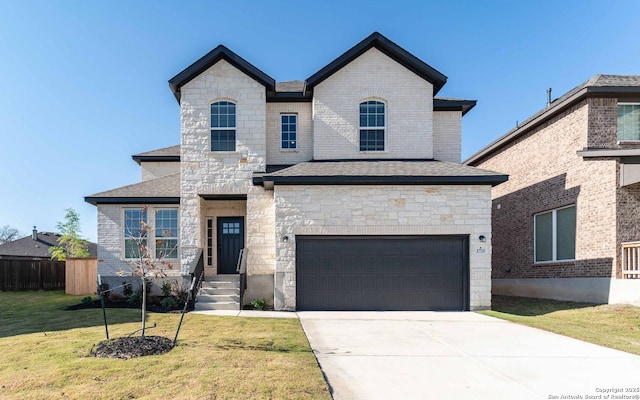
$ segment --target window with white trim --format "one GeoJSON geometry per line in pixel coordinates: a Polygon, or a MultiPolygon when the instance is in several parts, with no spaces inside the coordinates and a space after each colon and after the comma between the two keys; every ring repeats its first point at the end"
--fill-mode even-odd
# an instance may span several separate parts
{"type": "Polygon", "coordinates": [[[146,247],[148,242],[147,215],[146,209],[124,209],[124,259],[130,259],[139,258],[141,253],[141,246],[146,247]]]}
{"type": "Polygon", "coordinates": [[[178,257],[177,251],[178,247],[178,209],[174,208],[155,209],[155,254],[156,258],[173,259],[177,259],[178,257]]]}
{"type": "Polygon", "coordinates": [[[385,151],[385,103],[378,101],[370,100],[360,103],[359,107],[360,121],[360,151],[385,151]]]}
{"type": "Polygon", "coordinates": [[[618,141],[640,141],[640,103],[618,103],[617,132],[618,141]]]}
{"type": "Polygon", "coordinates": [[[236,151],[236,104],[229,101],[219,101],[211,104],[211,151],[236,151]]]}
{"type": "Polygon", "coordinates": [[[123,211],[123,220],[124,259],[138,259],[146,253],[151,257],[166,259],[178,259],[178,208],[144,208],[128,208],[123,211]],[[153,216],[153,220],[149,221],[150,216],[153,216]]]}
{"type": "Polygon", "coordinates": [[[536,263],[569,260],[575,260],[576,226],[576,208],[573,204],[572,206],[565,207],[534,215],[534,258],[536,263]]]}
{"type": "Polygon", "coordinates": [[[281,114],[281,147],[283,150],[296,149],[297,147],[297,114],[281,114]]]}

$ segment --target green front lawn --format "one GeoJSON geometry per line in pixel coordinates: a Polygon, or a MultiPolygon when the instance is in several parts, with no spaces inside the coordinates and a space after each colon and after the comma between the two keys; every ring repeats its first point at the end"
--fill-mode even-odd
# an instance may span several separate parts
{"type": "Polygon", "coordinates": [[[603,305],[517,297],[497,296],[492,297],[492,310],[479,312],[483,314],[549,331],[604,346],[640,355],[640,307],[625,305],[603,305]]]}
{"type": "MultiPolygon", "coordinates": [[[[39,399],[49,398],[88,399],[178,398],[183,399],[331,399],[329,391],[297,319],[280,319],[221,317],[186,314],[177,347],[163,355],[124,360],[93,358],[89,353],[94,345],[105,338],[101,309],[63,311],[64,306],[80,303],[82,296],[68,296],[61,292],[0,292],[0,347],[3,353],[0,365],[0,398],[39,399]]],[[[139,328],[139,311],[130,309],[107,309],[111,338],[125,336],[139,328]]],[[[157,328],[149,330],[147,334],[173,338],[180,315],[149,313],[147,327],[157,323],[157,328]]]]}

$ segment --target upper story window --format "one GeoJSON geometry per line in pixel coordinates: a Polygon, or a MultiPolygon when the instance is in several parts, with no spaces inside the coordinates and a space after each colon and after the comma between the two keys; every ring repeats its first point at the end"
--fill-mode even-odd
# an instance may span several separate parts
{"type": "Polygon", "coordinates": [[[211,104],[211,151],[236,151],[236,106],[234,103],[227,101],[220,101],[211,104]]]}
{"type": "Polygon", "coordinates": [[[385,131],[385,104],[379,101],[370,100],[360,103],[360,151],[384,151],[385,149],[384,137],[385,131]]]}
{"type": "Polygon", "coordinates": [[[570,260],[575,259],[576,229],[576,206],[569,206],[534,215],[535,263],[555,261],[570,260]]]}
{"type": "Polygon", "coordinates": [[[297,114],[281,114],[281,149],[297,149],[297,114]]]}
{"type": "Polygon", "coordinates": [[[640,103],[618,103],[618,116],[617,123],[618,141],[640,141],[640,103]]]}

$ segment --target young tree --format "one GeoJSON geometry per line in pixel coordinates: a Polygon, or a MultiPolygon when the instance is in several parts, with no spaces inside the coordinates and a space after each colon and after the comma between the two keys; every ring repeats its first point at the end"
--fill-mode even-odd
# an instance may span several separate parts
{"type": "Polygon", "coordinates": [[[67,257],[76,258],[82,258],[89,257],[88,246],[88,242],[80,237],[80,220],[79,215],[73,208],[65,209],[65,222],[57,222],[57,228],[60,234],[62,235],[59,241],[59,246],[51,246],[48,251],[52,254],[51,258],[55,260],[64,261],[67,257]]]}
{"type": "Polygon", "coordinates": [[[172,255],[177,253],[177,243],[174,245],[167,241],[166,242],[161,238],[174,236],[169,231],[163,230],[156,230],[155,235],[155,245],[156,249],[155,254],[150,250],[147,241],[149,237],[149,232],[153,232],[153,228],[147,223],[147,208],[145,205],[140,211],[135,221],[125,220],[125,252],[128,252],[129,264],[129,271],[121,270],[116,273],[120,276],[128,276],[138,277],[140,280],[142,295],[141,318],[141,336],[145,337],[146,323],[147,278],[163,278],[167,276],[166,271],[173,268],[172,263],[166,260],[167,255],[172,255]]]}
{"type": "Polygon", "coordinates": [[[21,236],[22,236],[20,232],[15,228],[12,227],[8,225],[6,225],[0,228],[0,244],[2,244],[10,242],[17,239],[21,236]]]}

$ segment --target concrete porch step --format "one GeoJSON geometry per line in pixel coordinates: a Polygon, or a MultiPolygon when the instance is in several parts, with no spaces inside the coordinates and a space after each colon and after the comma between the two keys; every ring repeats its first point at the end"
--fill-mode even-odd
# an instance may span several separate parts
{"type": "Polygon", "coordinates": [[[198,296],[198,302],[216,303],[223,302],[235,302],[239,303],[240,298],[239,294],[237,295],[230,295],[220,294],[212,295],[202,294],[198,296]]]}
{"type": "Polygon", "coordinates": [[[203,286],[200,291],[201,296],[202,295],[239,295],[240,291],[239,287],[205,287],[203,286]]]}
{"type": "Polygon", "coordinates": [[[239,275],[224,274],[205,278],[202,284],[195,306],[195,310],[240,310],[240,280],[239,275]]]}
{"type": "Polygon", "coordinates": [[[227,303],[217,302],[219,303],[203,302],[196,302],[195,306],[195,310],[199,311],[206,310],[233,310],[237,311],[240,310],[239,303],[235,302],[227,303]]]}

